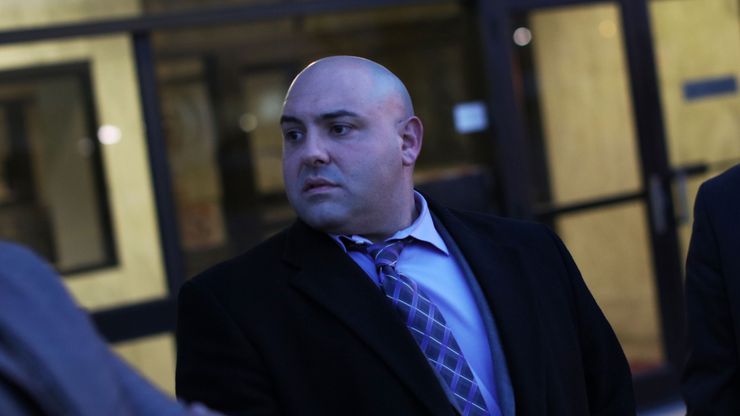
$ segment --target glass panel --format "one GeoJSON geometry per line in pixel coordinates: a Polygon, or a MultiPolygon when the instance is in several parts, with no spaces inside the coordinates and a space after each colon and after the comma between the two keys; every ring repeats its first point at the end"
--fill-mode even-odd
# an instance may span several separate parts
{"type": "Polygon", "coordinates": [[[112,349],[145,377],[171,396],[175,398],[175,342],[173,333],[163,333],[158,335],[141,338],[114,344],[112,349]]]}
{"type": "Polygon", "coordinates": [[[638,145],[634,124],[619,9],[616,4],[602,3],[594,5],[560,7],[532,11],[512,29],[522,72],[524,100],[530,129],[529,137],[536,174],[534,191],[543,213],[542,219],[550,221],[571,252],[596,300],[612,325],[624,349],[634,374],[659,367],[664,360],[652,255],[645,203],[638,194],[634,200],[559,214],[544,214],[565,205],[638,192],[642,189],[638,145]]]}
{"type": "Polygon", "coordinates": [[[666,127],[670,160],[673,167],[678,168],[692,164],[708,164],[709,170],[704,174],[691,178],[687,187],[686,201],[678,201],[678,205],[688,207],[687,219],[679,228],[684,257],[687,250],[691,227],[691,209],[698,186],[701,182],[740,162],[740,96],[736,90],[740,73],[740,15],[738,0],[662,0],[650,2],[650,8],[664,119],[666,127]]]}
{"type": "Polygon", "coordinates": [[[98,142],[94,138],[94,110],[89,103],[89,89],[90,81],[85,64],[72,66],[39,68],[27,75],[17,72],[0,74],[0,149],[0,237],[25,244],[44,256],[63,273],[67,273],[110,265],[115,262],[103,174],[100,168],[100,154],[98,142]]]}
{"type": "Polygon", "coordinates": [[[208,104],[207,90],[202,83],[185,79],[162,91],[163,124],[168,138],[167,146],[171,171],[176,179],[173,185],[176,204],[179,208],[178,214],[182,243],[186,250],[207,250],[225,244],[225,231],[222,215],[218,206],[221,195],[220,177],[216,167],[216,160],[202,155],[212,155],[215,144],[215,123],[211,109],[208,104]]]}
{"type": "Polygon", "coordinates": [[[242,77],[242,93],[245,99],[244,107],[246,111],[239,119],[240,128],[249,136],[254,146],[255,171],[257,191],[262,194],[279,193],[283,191],[284,187],[281,166],[281,159],[282,149],[281,142],[274,139],[282,134],[279,125],[279,118],[285,93],[286,79],[280,72],[266,72],[248,73],[242,77]]]}
{"type": "Polygon", "coordinates": [[[65,282],[80,304],[90,309],[108,308],[148,299],[163,297],[167,294],[154,202],[131,43],[127,34],[2,46],[0,50],[0,72],[13,72],[23,75],[12,82],[0,80],[2,124],[0,128],[0,154],[17,156],[8,174],[7,159],[0,161],[4,170],[0,174],[2,209],[20,199],[30,207],[36,207],[11,216],[15,225],[33,223],[25,235],[37,241],[52,241],[47,246],[33,245],[37,250],[55,258],[56,265],[69,272],[65,282]],[[45,76],[46,68],[58,66],[66,67],[77,62],[90,73],[88,78],[45,76]],[[105,268],[89,269],[90,261],[104,261],[106,239],[115,247],[116,261],[105,268]],[[27,138],[30,151],[26,153],[16,151],[24,141],[10,138],[27,138]],[[20,196],[11,194],[14,188],[26,190],[20,196]],[[26,97],[20,102],[13,97],[26,97]]]}
{"type": "Polygon", "coordinates": [[[250,24],[158,32],[154,35],[158,74],[165,117],[168,145],[188,276],[218,261],[250,247],[290,223],[294,217],[283,193],[281,164],[281,136],[278,123],[283,97],[293,76],[304,66],[313,60],[326,55],[345,54],[365,56],[384,64],[404,80],[414,100],[416,111],[425,124],[424,150],[417,164],[416,184],[427,187],[445,181],[460,181],[467,191],[462,200],[488,207],[492,204],[489,167],[493,156],[485,113],[483,79],[473,17],[455,3],[418,7],[386,8],[370,11],[297,17],[250,24]],[[454,118],[461,104],[466,104],[467,122],[464,126],[454,118]]]}
{"type": "Polygon", "coordinates": [[[619,339],[634,373],[658,367],[664,360],[659,328],[657,298],[654,281],[645,205],[639,201],[601,209],[561,216],[556,222],[556,229],[570,250],[592,293],[614,329],[619,339]]]}
{"type": "Polygon", "coordinates": [[[539,10],[529,14],[527,24],[532,33],[531,44],[520,41],[522,54],[531,53],[537,90],[529,93],[529,100],[539,100],[539,112],[528,117],[533,121],[540,120],[545,164],[549,167],[549,194],[540,192],[538,201],[559,204],[570,203],[608,196],[612,194],[638,191],[641,187],[636,142],[618,7],[612,3],[595,5],[539,10]]]}

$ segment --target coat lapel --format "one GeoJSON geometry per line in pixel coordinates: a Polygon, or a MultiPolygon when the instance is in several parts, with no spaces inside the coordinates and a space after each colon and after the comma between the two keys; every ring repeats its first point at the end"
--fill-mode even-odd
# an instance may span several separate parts
{"type": "Polygon", "coordinates": [[[516,402],[517,413],[526,414],[546,414],[544,350],[547,340],[541,339],[540,326],[534,294],[536,290],[533,280],[524,266],[525,253],[520,249],[496,240],[496,235],[475,228],[450,212],[429,204],[461,250],[479,283],[490,307],[498,329],[507,364],[516,402]]]}
{"type": "Polygon", "coordinates": [[[297,289],[329,311],[380,357],[398,377],[428,409],[433,415],[444,416],[452,415],[452,407],[431,368],[406,328],[397,317],[396,313],[360,267],[329,237],[298,221],[290,230],[283,259],[301,270],[291,279],[291,284],[297,289]]]}

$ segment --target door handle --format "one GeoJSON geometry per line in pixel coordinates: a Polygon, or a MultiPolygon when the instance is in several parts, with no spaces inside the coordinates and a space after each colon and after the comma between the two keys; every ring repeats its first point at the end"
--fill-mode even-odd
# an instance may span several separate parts
{"type": "Polygon", "coordinates": [[[676,167],[671,171],[672,179],[675,184],[676,196],[675,200],[676,204],[675,213],[676,211],[675,220],[678,226],[688,223],[691,216],[691,206],[689,202],[688,180],[689,176],[705,174],[709,169],[708,163],[695,163],[676,167]]]}
{"type": "Polygon", "coordinates": [[[655,233],[661,235],[666,231],[668,226],[665,213],[666,211],[666,198],[662,188],[660,177],[656,174],[651,174],[649,181],[649,194],[652,220],[655,233]]]}
{"type": "Polygon", "coordinates": [[[690,215],[690,211],[687,180],[687,176],[684,171],[680,171],[674,176],[676,187],[676,219],[677,225],[685,224],[689,221],[690,215]]]}

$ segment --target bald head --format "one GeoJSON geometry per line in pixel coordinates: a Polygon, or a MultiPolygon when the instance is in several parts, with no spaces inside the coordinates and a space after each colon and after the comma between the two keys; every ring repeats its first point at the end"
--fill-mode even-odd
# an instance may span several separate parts
{"type": "Polygon", "coordinates": [[[319,92],[331,87],[346,87],[358,94],[362,94],[366,100],[387,106],[400,112],[401,117],[410,117],[414,115],[412,100],[404,84],[398,77],[385,67],[375,62],[365,58],[353,56],[331,56],[314,61],[296,76],[287,92],[286,102],[293,96],[319,92]]]}

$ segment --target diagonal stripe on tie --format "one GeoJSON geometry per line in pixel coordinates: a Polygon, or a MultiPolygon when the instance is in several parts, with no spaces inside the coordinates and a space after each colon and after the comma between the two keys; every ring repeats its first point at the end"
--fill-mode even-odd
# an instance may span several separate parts
{"type": "Polygon", "coordinates": [[[435,372],[448,388],[449,399],[462,416],[489,416],[489,412],[468,364],[461,351],[443,316],[430,299],[415,282],[397,271],[396,266],[401,251],[410,238],[381,243],[370,246],[347,243],[348,249],[363,251],[372,257],[377,268],[381,283],[381,288],[404,322],[435,372]]]}

